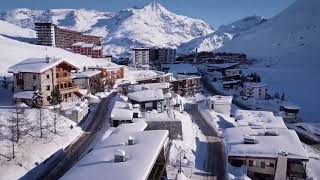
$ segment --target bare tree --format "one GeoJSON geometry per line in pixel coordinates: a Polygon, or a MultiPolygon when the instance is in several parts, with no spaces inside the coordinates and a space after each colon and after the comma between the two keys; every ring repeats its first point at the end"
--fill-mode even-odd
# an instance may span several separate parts
{"type": "Polygon", "coordinates": [[[43,98],[41,92],[38,90],[37,92],[36,90],[32,98],[32,107],[38,109],[39,111],[39,124],[40,134],[40,138],[44,137],[43,136],[43,124],[42,117],[43,119],[42,114],[43,102],[43,98]]]}

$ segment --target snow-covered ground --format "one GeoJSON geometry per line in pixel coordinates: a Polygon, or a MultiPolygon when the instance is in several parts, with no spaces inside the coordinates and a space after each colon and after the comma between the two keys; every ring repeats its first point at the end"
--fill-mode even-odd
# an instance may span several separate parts
{"type": "MultiPolygon", "coordinates": [[[[25,107],[25,118],[21,122],[20,128],[28,132],[26,135],[22,136],[18,143],[15,143],[15,158],[11,159],[12,154],[11,147],[11,142],[7,140],[0,140],[0,179],[8,180],[17,179],[23,175],[57,151],[62,148],[64,148],[68,145],[78,136],[82,133],[81,128],[76,126],[74,122],[60,115],[57,122],[57,134],[53,134],[53,120],[54,114],[50,111],[46,109],[43,109],[43,138],[39,138],[40,132],[38,126],[39,117],[38,110],[25,107]],[[73,126],[72,129],[69,127],[73,126]]],[[[9,118],[15,115],[15,110],[11,102],[12,94],[10,90],[0,87],[0,124],[3,125],[0,129],[1,134],[5,134],[9,133],[9,129],[7,127],[9,118]]]]}
{"type": "Polygon", "coordinates": [[[313,148],[305,144],[303,144],[304,148],[307,150],[309,158],[309,162],[307,164],[307,178],[310,180],[315,180],[320,179],[320,151],[313,148]]]}

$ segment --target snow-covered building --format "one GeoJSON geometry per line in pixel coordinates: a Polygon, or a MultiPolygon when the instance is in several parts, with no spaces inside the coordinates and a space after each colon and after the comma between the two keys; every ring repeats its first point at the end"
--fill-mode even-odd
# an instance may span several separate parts
{"type": "Polygon", "coordinates": [[[176,59],[176,49],[170,48],[151,48],[149,52],[150,52],[150,57],[151,61],[155,63],[161,65],[159,64],[166,63],[175,63],[176,59]]]}
{"type": "Polygon", "coordinates": [[[225,70],[223,79],[226,80],[239,80],[242,74],[242,70],[240,69],[227,69],[229,70],[225,70]]]}
{"type": "Polygon", "coordinates": [[[30,102],[31,91],[35,91],[39,90],[43,97],[43,102],[45,106],[50,104],[51,93],[55,87],[58,87],[63,101],[74,101],[80,98],[82,96],[79,92],[80,87],[72,82],[71,70],[77,70],[77,67],[67,62],[61,58],[51,58],[48,57],[44,58],[29,58],[22,61],[8,68],[8,72],[13,73],[14,81],[14,89],[15,95],[13,96],[16,101],[23,101],[27,103],[30,102]],[[26,96],[28,93],[29,97],[26,96]]]}
{"type": "Polygon", "coordinates": [[[244,84],[244,88],[243,92],[245,97],[247,98],[262,99],[266,99],[266,96],[268,92],[268,87],[267,85],[263,83],[247,82],[245,83],[244,84]]]}
{"type": "Polygon", "coordinates": [[[132,123],[132,122],[134,115],[132,104],[129,103],[123,100],[119,101],[118,99],[117,102],[116,100],[112,109],[110,117],[111,117],[112,122],[112,126],[115,127],[119,126],[121,124],[128,123],[132,123]]]}
{"type": "Polygon", "coordinates": [[[200,76],[191,75],[193,76],[182,75],[178,75],[173,81],[172,79],[171,86],[173,91],[181,96],[192,96],[196,94],[199,89],[201,76],[200,78],[200,76]]]}
{"type": "Polygon", "coordinates": [[[72,52],[79,54],[85,55],[89,57],[96,58],[102,58],[103,56],[103,50],[102,46],[99,46],[92,43],[77,42],[77,43],[72,44],[71,49],[72,52]]]}
{"type": "Polygon", "coordinates": [[[286,122],[288,122],[293,123],[298,121],[299,119],[298,115],[300,110],[300,107],[296,105],[287,103],[285,103],[280,106],[280,110],[279,114],[283,117],[286,122]]]}
{"type": "Polygon", "coordinates": [[[149,69],[150,58],[149,49],[150,48],[133,48],[132,51],[132,64],[135,68],[142,69],[149,69]]]}
{"type": "Polygon", "coordinates": [[[156,76],[140,78],[136,80],[139,84],[156,83],[162,83],[171,82],[173,79],[173,74],[171,73],[166,73],[159,71],[154,71],[158,74],[156,76]]]}
{"type": "Polygon", "coordinates": [[[120,79],[124,78],[124,66],[115,64],[110,62],[105,65],[94,66],[90,66],[86,69],[91,70],[97,70],[101,71],[101,78],[105,78],[107,80],[111,80],[120,79]]]}
{"type": "Polygon", "coordinates": [[[227,80],[229,81],[224,81],[222,82],[223,88],[228,90],[229,89],[234,89],[239,87],[241,83],[241,81],[239,80],[227,80]]]}
{"type": "Polygon", "coordinates": [[[134,84],[129,86],[128,88],[128,92],[132,92],[144,90],[151,90],[160,89],[162,90],[164,94],[170,93],[170,83],[148,83],[146,84],[134,84]]]}
{"type": "Polygon", "coordinates": [[[287,128],[282,117],[273,115],[273,112],[265,111],[242,110],[236,110],[235,115],[235,117],[236,123],[238,127],[243,126],[248,126],[256,128],[269,129],[287,129],[287,128]]]}
{"type": "Polygon", "coordinates": [[[92,71],[86,70],[88,71],[84,71],[75,73],[72,74],[73,80],[73,82],[77,85],[82,89],[86,89],[89,93],[94,94],[97,92],[105,90],[100,77],[101,71],[92,71]]]}
{"type": "Polygon", "coordinates": [[[221,113],[225,115],[230,116],[232,101],[233,97],[231,96],[226,96],[214,95],[216,96],[209,97],[207,101],[209,108],[209,109],[219,113],[221,113]]]}
{"type": "Polygon", "coordinates": [[[158,179],[166,175],[166,163],[168,155],[168,130],[158,130],[142,131],[145,127],[143,121],[134,123],[128,124],[123,124],[116,128],[112,134],[107,138],[103,140],[93,148],[93,150],[86,155],[61,178],[63,180],[75,180],[73,179],[84,180],[90,179],[101,180],[105,179],[120,180],[124,179],[127,180],[158,179]]]}
{"type": "Polygon", "coordinates": [[[133,104],[139,104],[142,111],[150,111],[154,109],[158,111],[158,112],[162,112],[163,110],[167,108],[167,104],[165,100],[165,97],[162,90],[160,89],[157,89],[153,90],[144,90],[128,93],[128,97],[132,103],[133,104]]]}
{"type": "Polygon", "coordinates": [[[282,129],[276,129],[272,130],[264,129],[258,129],[247,126],[244,127],[236,127],[224,129],[223,133],[226,139],[226,144],[228,156],[228,160],[231,165],[239,167],[245,165],[246,173],[250,178],[257,179],[284,179],[277,177],[282,177],[286,178],[287,176],[294,179],[306,179],[305,164],[308,160],[307,152],[306,152],[301,143],[298,136],[294,130],[282,129]]]}
{"type": "Polygon", "coordinates": [[[164,72],[168,72],[173,74],[174,76],[181,75],[199,75],[199,72],[195,65],[191,64],[162,64],[162,69],[164,72]]]}
{"type": "Polygon", "coordinates": [[[227,70],[231,69],[235,69],[239,68],[240,64],[241,63],[236,62],[238,63],[228,63],[214,64],[210,64],[206,65],[206,71],[209,72],[218,71],[223,73],[223,75],[226,71],[227,70]]]}

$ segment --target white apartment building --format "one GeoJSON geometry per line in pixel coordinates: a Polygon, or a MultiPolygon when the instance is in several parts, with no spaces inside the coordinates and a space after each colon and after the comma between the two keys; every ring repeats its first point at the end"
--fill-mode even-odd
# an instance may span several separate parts
{"type": "Polygon", "coordinates": [[[149,48],[133,48],[132,51],[132,65],[137,68],[142,69],[149,69],[149,60],[150,62],[149,48]]]}
{"type": "Polygon", "coordinates": [[[164,63],[174,63],[176,60],[176,49],[168,48],[159,48],[159,62],[164,63]]]}

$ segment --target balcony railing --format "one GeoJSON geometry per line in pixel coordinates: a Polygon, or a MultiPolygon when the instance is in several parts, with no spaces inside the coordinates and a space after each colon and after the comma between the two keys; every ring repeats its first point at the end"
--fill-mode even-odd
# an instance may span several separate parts
{"type": "Polygon", "coordinates": [[[80,90],[79,86],[70,86],[72,87],[62,88],[61,87],[60,92],[64,94],[66,93],[70,93],[79,91],[80,90]]]}

